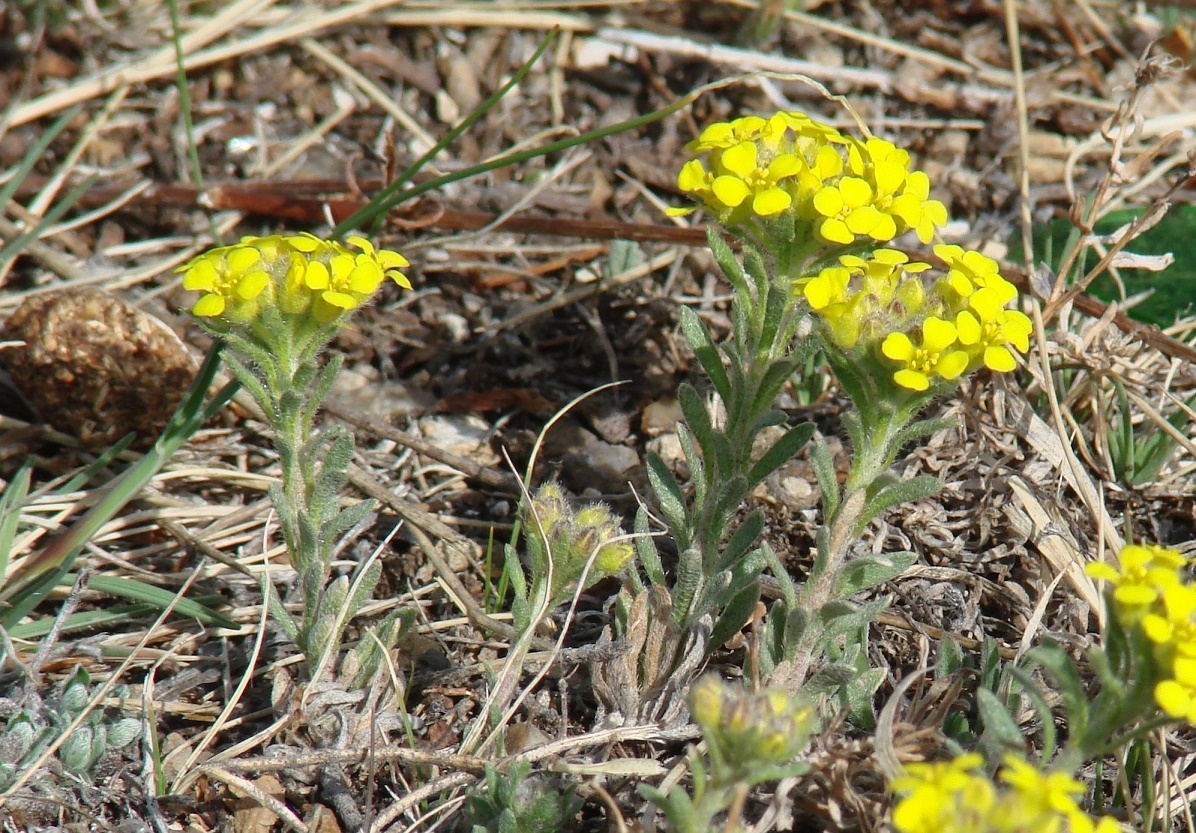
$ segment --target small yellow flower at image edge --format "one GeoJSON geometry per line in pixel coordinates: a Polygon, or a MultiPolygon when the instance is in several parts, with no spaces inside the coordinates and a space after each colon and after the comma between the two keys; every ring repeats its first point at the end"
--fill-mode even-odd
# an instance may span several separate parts
{"type": "Polygon", "coordinates": [[[238,243],[209,250],[174,270],[183,274],[183,288],[203,293],[191,310],[197,317],[223,319],[240,325],[257,319],[265,305],[274,305],[286,316],[312,315],[319,324],[325,324],[364,304],[387,278],[404,289],[412,286],[401,270],[410,264],[399,252],[377,248],[360,236],[349,236],[346,244],[322,239],[306,232],[292,235],[246,236],[238,243]]]}

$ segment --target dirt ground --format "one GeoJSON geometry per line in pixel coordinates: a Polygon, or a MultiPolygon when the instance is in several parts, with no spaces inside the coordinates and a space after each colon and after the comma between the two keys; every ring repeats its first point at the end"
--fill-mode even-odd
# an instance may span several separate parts
{"type": "MultiPolygon", "coordinates": [[[[1193,200],[1192,185],[1175,190],[1196,147],[1196,78],[1190,64],[1196,12],[1180,3],[816,2],[529,2],[183,3],[177,12],[192,130],[185,130],[170,5],[154,2],[43,2],[0,8],[1,320],[25,304],[88,372],[33,381],[45,390],[0,388],[0,484],[31,462],[33,495],[23,508],[9,575],[83,511],[161,428],[206,345],[174,270],[214,239],[328,228],[364,203],[504,85],[550,35],[555,39],[518,85],[414,174],[416,185],[493,159],[648,115],[709,84],[690,106],[639,126],[447,184],[400,203],[372,236],[410,259],[411,292],[390,287],[333,342],[346,363],[324,417],[354,431],[358,465],[345,496],[381,498],[379,519],[341,554],[348,566],[401,526],[383,552],[384,576],[359,626],[405,608],[414,621],[394,654],[389,688],[354,692],[334,678],[309,689],[294,646],[268,623],[259,587],[264,570],[285,586],[289,569],[266,491],[279,469],[264,424],[240,401],[207,426],[84,549],[75,568],[89,576],[130,577],[210,604],[233,628],[139,607],[83,584],[54,591],[1,646],[0,719],[61,733],[65,683],[82,666],[102,721],[141,716],[153,727],[77,776],[54,756],[0,784],[4,830],[457,830],[462,803],[489,764],[521,757],[533,763],[537,788],[571,782],[585,800],[571,830],[640,830],[652,815],[635,785],[683,778],[689,723],[634,725],[595,693],[594,668],[611,659],[610,604],[618,582],[600,582],[542,635],[568,630],[559,656],[533,652],[520,680],[529,694],[505,731],[504,754],[456,755],[510,646],[502,634],[482,629],[461,594],[505,622],[493,590],[535,444],[544,436],[530,483],[556,478],[576,497],[604,500],[628,521],[650,493],[643,463],[651,450],[679,471],[677,385],[707,386],[677,327],[679,307],[693,307],[717,339],[729,331],[729,292],[705,246],[704,217],[668,218],[664,207],[686,204],[675,183],[687,142],[711,121],[794,108],[852,130],[848,113],[798,74],[843,97],[874,132],[909,149],[955,220],[945,234],[1000,259],[1028,293],[1042,277],[1015,254],[1024,228],[1068,217],[1096,193],[1109,208],[1193,200]],[[165,324],[161,333],[113,301],[80,295],[60,309],[44,299],[67,286],[100,288],[165,324]],[[132,427],[142,440],[96,467],[96,456],[132,427]],[[1115,148],[1100,129],[1128,123],[1136,129],[1115,148]],[[109,617],[54,622],[64,606],[109,617]]],[[[1191,398],[1196,375],[1190,315],[1161,330],[1081,292],[1053,310],[1023,369],[1003,380],[980,374],[934,409],[958,422],[897,462],[899,474],[938,474],[946,489],[871,524],[860,551],[917,551],[919,564],[880,589],[895,601],[872,633],[870,663],[888,670],[877,707],[951,635],[968,653],[990,640],[1010,659],[1030,636],[1049,636],[1077,655],[1097,631],[1095,590],[1079,566],[1119,540],[1146,539],[1196,554],[1192,425],[1177,419],[1177,449],[1155,476],[1130,484],[1111,467],[1108,440],[1112,378],[1126,387],[1141,432],[1191,398]]],[[[744,814],[756,830],[887,830],[889,805],[870,732],[833,720],[815,741],[810,774],[753,790],[744,814]]],[[[820,513],[812,466],[803,454],[757,488],[750,503],[766,512],[765,535],[794,576],[808,568],[820,513]]],[[[1158,817],[1186,808],[1193,737],[1169,732],[1154,749],[1153,774],[1171,779],[1134,811],[1158,817]]],[[[844,399],[820,369],[787,390],[779,404],[794,424],[811,419],[835,449],[844,399]]],[[[938,751],[939,692],[901,702],[895,747],[913,759],[938,751]]],[[[727,644],[710,663],[730,677],[742,674],[744,640],[727,644]]]]}

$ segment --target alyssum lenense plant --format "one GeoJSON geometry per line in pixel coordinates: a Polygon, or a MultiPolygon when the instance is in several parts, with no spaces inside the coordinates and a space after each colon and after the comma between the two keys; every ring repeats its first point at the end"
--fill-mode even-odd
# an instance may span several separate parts
{"type": "MultiPolygon", "coordinates": [[[[649,474],[663,517],[681,555],[671,582],[648,535],[637,539],[646,574],[655,586],[668,588],[678,630],[698,639],[707,654],[744,626],[759,600],[758,574],[767,566],[781,584],[781,598],[769,609],[757,652],[761,676],[796,689],[806,681],[836,635],[863,630],[888,602],[881,598],[856,609],[849,598],[900,573],[916,558],[911,552],[848,560],[848,550],[869,521],[896,504],[931,494],[941,485],[933,476],[901,481],[888,472],[902,444],[944,427],[943,421],[914,419],[931,398],[951,391],[963,376],[984,366],[999,372],[1014,369],[1013,350],[1026,351],[1032,324],[1023,313],[1006,308],[1018,295],[990,258],[955,246],[935,245],[935,266],[883,245],[909,231],[927,245],[948,218],[944,204],[930,198],[927,174],[910,168],[909,153],[880,138],[855,139],[800,112],[780,112],[768,118],[751,116],[708,126],[688,148],[700,156],[684,164],[677,184],[742,244],[742,264],[719,232],[708,234],[714,258],[734,289],[729,342],[717,345],[695,313],[682,307],[680,324],[721,405],[714,409],[687,383],[678,392],[686,423],[678,431],[693,483],[689,499],[658,456],[649,458],[649,474]],[[846,482],[840,487],[825,443],[815,443],[812,455],[825,513],[813,566],[804,584],[795,584],[766,543],[756,544],[764,525],[758,511],[736,526],[732,520],[750,491],[798,452],[813,434],[812,425],[791,427],[761,455],[752,450],[762,431],[786,422],[773,401],[812,351],[820,349],[855,407],[842,418],[853,452],[846,482]],[[813,319],[810,337],[798,336],[807,318],[813,319]]],[[[858,657],[841,657],[847,667],[823,667],[829,687],[848,679],[873,687],[877,679],[859,680],[858,657]]],[[[637,531],[647,532],[647,518],[640,517],[637,531]]]]}
{"type": "MultiPolygon", "coordinates": [[[[898,833],[1019,833],[1055,829],[1063,833],[1112,833],[1120,829],[1111,816],[1094,819],[1080,807],[1092,790],[1074,777],[1081,769],[1095,768],[1097,785],[1111,783],[1124,794],[1113,801],[1130,809],[1134,804],[1137,777],[1143,778],[1141,806],[1151,807],[1155,767],[1134,765],[1149,758],[1150,738],[1162,728],[1196,723],[1196,585],[1186,576],[1193,560],[1176,551],[1153,545],[1131,544],[1121,549],[1117,565],[1088,563],[1088,575],[1108,583],[1104,596],[1109,614],[1099,642],[1083,652],[1090,678],[1087,682],[1071,653],[1051,641],[1033,648],[1017,665],[1006,666],[1039,714],[1038,763],[1024,760],[1026,740],[1022,727],[994,697],[978,697],[977,706],[985,727],[977,751],[963,752],[950,761],[906,764],[889,785],[897,796],[892,819],[898,833]],[[996,780],[985,770],[985,755],[1003,764],[996,780]],[[1101,773],[1110,758],[1121,763],[1121,771],[1109,776],[1101,773]],[[1068,730],[1060,745],[1055,728],[1060,719],[1068,730]],[[1050,697],[1043,689],[1047,683],[1057,692],[1050,697]]],[[[1106,797],[1098,786],[1094,803],[1103,803],[1106,797]]]]}
{"type": "Polygon", "coordinates": [[[369,499],[341,509],[338,496],[345,482],[354,447],[352,435],[340,425],[314,431],[317,408],[330,391],[342,360],[334,354],[321,366],[318,355],[354,310],[368,301],[386,278],[409,290],[410,284],[400,269],[409,263],[397,252],[376,249],[362,237],[350,236],[347,245],[303,234],[243,238],[239,243],[210,250],[181,267],[184,289],[202,292],[191,311],[207,329],[228,344],[235,355],[224,354],[230,370],[260,407],[272,432],[282,472],[281,483],[272,484],[269,491],[297,579],[303,611],[296,621],[264,577],[262,588],[273,618],[302,651],[313,674],[339,650],[344,627],[370,597],[382,570],[376,560],[352,579],[344,574],[330,581],[332,552],[340,537],[365,519],[376,506],[369,499]]]}

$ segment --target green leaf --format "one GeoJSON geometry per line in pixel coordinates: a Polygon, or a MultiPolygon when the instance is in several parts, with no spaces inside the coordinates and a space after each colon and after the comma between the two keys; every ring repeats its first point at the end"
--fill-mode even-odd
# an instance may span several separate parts
{"type": "Polygon", "coordinates": [[[723,361],[723,357],[711,338],[707,329],[697,315],[689,306],[681,305],[679,312],[679,322],[683,334],[693,350],[696,358],[710,380],[715,390],[725,403],[731,400],[732,389],[723,361]]]}
{"type": "Polygon", "coordinates": [[[897,452],[901,447],[914,440],[930,436],[939,431],[958,427],[959,420],[940,418],[915,421],[894,434],[891,443],[892,452],[897,452]]]}
{"type": "Polygon", "coordinates": [[[977,706],[984,729],[984,733],[996,739],[1000,746],[1008,750],[1021,750],[1024,746],[1025,740],[1017,724],[1009,714],[1001,700],[990,690],[982,688],[977,691],[977,706]]]}
{"type": "Polygon", "coordinates": [[[850,631],[865,628],[874,622],[877,618],[891,603],[891,597],[886,596],[867,601],[857,606],[843,601],[832,601],[823,606],[817,614],[823,630],[822,639],[828,640],[850,631]]]}
{"type": "Polygon", "coordinates": [[[0,495],[0,582],[6,574],[13,545],[19,525],[21,510],[27,498],[31,481],[31,465],[27,463],[22,465],[10,480],[8,485],[0,495]]]}
{"type": "Polygon", "coordinates": [[[654,585],[660,587],[666,587],[666,577],[660,557],[658,548],[651,533],[648,514],[642,505],[637,511],[634,523],[634,542],[640,562],[650,582],[654,585]]]}
{"type": "Polygon", "coordinates": [[[707,242],[713,256],[721,271],[738,294],[745,296],[749,295],[748,283],[742,267],[731,248],[716,227],[710,225],[707,229],[707,242]]]}
{"type": "Polygon", "coordinates": [[[854,527],[854,534],[859,535],[874,518],[891,508],[906,503],[926,498],[938,493],[942,487],[941,481],[936,476],[922,475],[887,486],[867,500],[861,517],[854,527]]]}
{"type": "MultiPolygon", "coordinates": [[[[129,578],[94,575],[88,580],[88,586],[99,592],[136,602],[148,604],[159,610],[164,610],[177,598],[178,594],[165,589],[146,584],[129,578]]],[[[233,629],[240,627],[236,622],[211,610],[203,605],[186,598],[178,598],[173,610],[180,615],[196,619],[204,624],[233,629]]],[[[64,578],[64,583],[72,584],[75,578],[74,574],[67,574],[64,578]]]]}
{"type": "Polygon", "coordinates": [[[784,411],[778,410],[769,410],[757,418],[752,424],[748,432],[753,436],[770,427],[786,424],[788,416],[784,411]]]}
{"type": "Polygon", "coordinates": [[[822,496],[823,514],[824,518],[833,518],[838,511],[840,500],[839,487],[832,457],[823,437],[818,437],[812,445],[810,458],[822,496]]]}
{"type": "MultiPolygon", "coordinates": [[[[1009,670],[1013,678],[1022,688],[1031,701],[1038,715],[1043,735],[1039,754],[1041,760],[1048,761],[1054,757],[1056,746],[1055,716],[1045,696],[1029,673],[1015,666],[1011,666],[1009,670]]],[[[1069,735],[1073,737],[1082,736],[1083,727],[1073,724],[1068,715],[1067,723],[1069,735]]]]}
{"type": "Polygon", "coordinates": [[[910,552],[897,552],[873,556],[864,556],[852,559],[845,564],[837,580],[834,595],[838,598],[848,598],[865,590],[870,589],[893,579],[917,562],[918,554],[910,552]]]}
{"type": "Polygon", "coordinates": [[[262,593],[266,601],[271,619],[280,626],[291,641],[298,644],[300,626],[285,605],[272,584],[268,579],[267,574],[263,574],[261,578],[262,593]]]}
{"type": "Polygon", "coordinates": [[[756,540],[763,530],[763,513],[757,508],[749,514],[735,531],[725,546],[722,558],[724,563],[728,565],[733,565],[741,560],[744,555],[756,540]]]}
{"type": "Polygon", "coordinates": [[[859,674],[858,669],[851,663],[828,663],[812,675],[802,688],[803,693],[812,696],[823,694],[833,694],[856,678],[859,674]]]}
{"type": "Polygon", "coordinates": [[[713,438],[714,431],[709,413],[704,402],[693,386],[683,382],[678,388],[678,401],[685,418],[687,427],[692,431],[693,435],[699,446],[708,459],[716,459],[716,450],[713,438]]]}
{"type": "Polygon", "coordinates": [[[771,474],[794,457],[814,434],[815,427],[814,423],[805,423],[792,427],[758,459],[749,472],[747,487],[749,491],[771,474]]]}
{"type": "Polygon", "coordinates": [[[753,614],[760,597],[759,582],[753,581],[741,590],[726,604],[711,633],[709,644],[709,650],[716,650],[727,642],[746,625],[753,614]]]}
{"type": "MultiPolygon", "coordinates": [[[[1088,727],[1090,703],[1087,689],[1071,659],[1057,644],[1048,641],[1030,651],[1026,658],[1028,662],[1035,663],[1042,667],[1051,678],[1063,702],[1069,734],[1080,738],[1088,727]]],[[[1023,685],[1029,690],[1032,683],[1022,680],[1023,685]]]]}
{"type": "Polygon", "coordinates": [[[800,367],[800,363],[791,358],[774,360],[768,367],[757,386],[750,408],[753,415],[768,411],[772,408],[773,403],[786,383],[790,380],[800,367]]]}
{"type": "Polygon", "coordinates": [[[321,535],[330,540],[337,540],[346,532],[368,517],[378,506],[377,501],[371,498],[367,498],[354,503],[350,504],[339,510],[334,518],[325,524],[321,530],[321,535]]]}
{"type": "Polygon", "coordinates": [[[678,548],[682,548],[688,543],[687,532],[688,528],[686,507],[681,488],[659,455],[649,451],[647,462],[647,473],[649,481],[660,505],[660,510],[669,529],[677,539],[678,548]]]}
{"type": "Polygon", "coordinates": [[[964,654],[958,642],[950,636],[946,636],[939,644],[938,656],[936,662],[934,680],[940,681],[964,669],[964,654]]]}
{"type": "Polygon", "coordinates": [[[778,583],[782,597],[791,609],[797,607],[797,587],[792,577],[771,546],[766,541],[761,544],[760,549],[766,561],[766,565],[778,583]]]}
{"type": "Polygon", "coordinates": [[[870,729],[875,725],[876,719],[873,701],[876,692],[887,677],[887,671],[883,668],[869,668],[843,687],[841,697],[849,718],[854,725],[861,728],[870,729]]]}
{"type": "Polygon", "coordinates": [[[347,622],[358,614],[367,602],[371,599],[382,574],[382,565],[380,560],[374,559],[362,574],[356,577],[351,587],[351,592],[347,601],[342,622],[347,622]]]}
{"type": "Polygon", "coordinates": [[[603,267],[603,271],[608,279],[616,278],[641,266],[645,260],[644,252],[637,241],[626,239],[614,239],[609,243],[607,259],[603,267]]]}
{"type": "Polygon", "coordinates": [[[677,579],[672,589],[672,593],[675,615],[679,617],[679,621],[685,621],[688,615],[690,606],[702,587],[705,574],[705,569],[700,551],[692,547],[681,552],[678,560],[677,579]]]}

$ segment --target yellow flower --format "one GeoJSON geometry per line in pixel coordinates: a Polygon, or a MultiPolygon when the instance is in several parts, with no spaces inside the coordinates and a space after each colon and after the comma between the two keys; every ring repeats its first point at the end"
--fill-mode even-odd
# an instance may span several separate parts
{"type": "Polygon", "coordinates": [[[1075,798],[1086,790],[1082,784],[1064,772],[1043,773],[1034,766],[1015,756],[1006,756],[997,784],[980,770],[983,761],[979,754],[969,753],[949,762],[907,765],[905,774],[892,782],[892,790],[903,795],[893,809],[892,824],[899,833],[1117,833],[1115,820],[1108,816],[1095,821],[1080,808],[1075,798]]]}
{"type": "Polygon", "coordinates": [[[370,242],[359,236],[348,237],[348,246],[304,233],[294,235],[246,236],[238,244],[212,249],[179,268],[185,289],[204,292],[191,311],[200,318],[222,318],[241,325],[257,319],[264,304],[276,304],[283,315],[294,316],[311,313],[319,325],[335,321],[345,312],[363,305],[386,278],[405,288],[412,288],[401,269],[410,264],[398,252],[375,249],[370,242]]]}
{"type": "Polygon", "coordinates": [[[1009,344],[1024,354],[1029,348],[1029,336],[1034,326],[1029,317],[1019,311],[1004,309],[997,291],[989,286],[976,291],[967,299],[969,308],[958,313],[956,317],[956,325],[959,342],[967,348],[972,357],[972,366],[983,365],[997,372],[1011,372],[1017,365],[1009,344]]]}
{"type": "Polygon", "coordinates": [[[1019,802],[1024,809],[1040,814],[1057,813],[1067,816],[1081,811],[1072,796],[1081,795],[1085,792],[1084,785],[1062,772],[1044,773],[1029,763],[1011,754],[1004,757],[1002,770],[999,777],[1002,782],[1011,786],[1018,795],[1019,802]]]}
{"type": "Polygon", "coordinates": [[[687,150],[696,153],[725,150],[745,142],[752,142],[770,129],[768,121],[759,116],[746,116],[727,122],[717,122],[707,126],[697,138],[686,145],[687,150]]]}
{"type": "Polygon", "coordinates": [[[1160,681],[1155,688],[1155,700],[1160,709],[1170,717],[1183,720],[1191,724],[1196,724],[1196,658],[1188,657],[1177,657],[1172,664],[1171,678],[1160,681]]]}
{"type": "Polygon", "coordinates": [[[813,198],[813,208],[823,218],[817,229],[820,236],[829,242],[850,245],[858,236],[866,236],[878,241],[887,241],[896,236],[897,228],[892,218],[879,211],[874,204],[875,194],[871,185],[863,179],[845,175],[837,183],[825,185],[813,198]]]}
{"type": "Polygon", "coordinates": [[[947,762],[920,763],[908,764],[903,775],[892,782],[892,790],[905,794],[893,809],[892,825],[901,833],[960,833],[983,830],[984,820],[996,801],[996,792],[991,781],[977,770],[984,764],[980,754],[969,753],[947,762]]]}
{"type": "Polygon", "coordinates": [[[884,356],[903,365],[893,376],[895,382],[902,387],[919,392],[927,390],[936,379],[955,380],[966,370],[968,363],[967,353],[962,350],[952,349],[957,343],[956,330],[952,323],[932,316],[923,321],[921,344],[916,346],[905,333],[890,333],[882,343],[882,352],[884,356]]]}
{"type": "Polygon", "coordinates": [[[810,306],[826,324],[836,345],[846,350],[853,348],[859,336],[858,322],[854,314],[854,293],[848,292],[853,273],[846,266],[834,266],[823,269],[817,276],[805,283],[802,292],[810,306]]]}
{"type": "Polygon", "coordinates": [[[722,152],[719,158],[719,172],[710,186],[714,194],[722,203],[732,208],[738,207],[750,197],[752,201],[752,210],[757,216],[766,217],[782,212],[791,204],[792,198],[780,185],[781,181],[797,173],[800,166],[799,160],[792,154],[784,153],[776,155],[765,165],[761,164],[759,148],[755,143],[743,142],[722,152]]]}
{"type": "Polygon", "coordinates": [[[878,211],[900,221],[897,234],[913,228],[922,243],[927,243],[932,239],[935,227],[945,224],[947,220],[947,210],[941,202],[929,199],[929,178],[923,171],[910,171],[910,154],[888,141],[873,137],[863,142],[853,142],[849,148],[849,166],[853,174],[868,181],[875,193],[873,204],[878,211]]]}
{"type": "Polygon", "coordinates": [[[923,244],[929,243],[933,237],[935,228],[945,225],[948,219],[948,213],[944,203],[929,198],[930,178],[922,171],[912,171],[905,180],[902,193],[894,197],[886,208],[887,212],[901,219],[907,228],[912,229],[923,244]]]}
{"type": "Polygon", "coordinates": [[[1139,623],[1161,599],[1167,588],[1178,586],[1182,583],[1180,572],[1190,561],[1179,552],[1154,545],[1126,545],[1119,555],[1120,568],[1101,562],[1092,562],[1086,565],[1086,573],[1093,578],[1110,582],[1114,586],[1113,599],[1120,619],[1130,625],[1139,623]]]}
{"type": "Polygon", "coordinates": [[[943,281],[961,298],[969,298],[977,289],[988,288],[994,290],[1002,307],[1017,297],[1017,288],[999,274],[999,267],[996,261],[978,252],[964,249],[956,245],[940,244],[933,247],[934,254],[944,261],[949,271],[943,281]]]}
{"type": "Polygon", "coordinates": [[[262,297],[271,284],[270,274],[264,270],[260,252],[252,246],[240,244],[211,250],[175,271],[185,271],[182,284],[186,290],[205,292],[194,305],[193,314],[202,317],[217,317],[226,316],[233,321],[247,321],[256,317],[262,302],[270,299],[262,297]]]}

